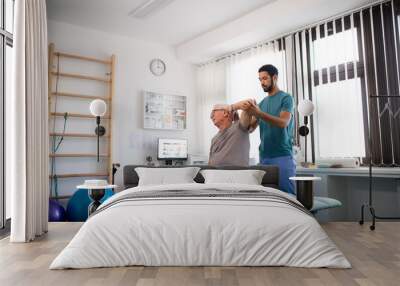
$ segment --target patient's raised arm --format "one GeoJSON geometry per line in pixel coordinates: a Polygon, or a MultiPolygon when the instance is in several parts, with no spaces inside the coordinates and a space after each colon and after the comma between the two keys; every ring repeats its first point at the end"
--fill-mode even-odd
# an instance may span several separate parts
{"type": "Polygon", "coordinates": [[[256,129],[258,125],[258,121],[257,118],[250,114],[248,111],[244,110],[243,110],[240,116],[239,123],[241,126],[243,128],[247,130],[251,133],[252,132],[256,129]]]}
{"type": "Polygon", "coordinates": [[[239,121],[239,123],[243,129],[250,131],[248,132],[252,132],[257,128],[258,124],[258,121],[256,117],[251,114],[247,111],[252,105],[256,103],[254,99],[247,99],[235,103],[231,105],[231,111],[242,110],[239,121]]]}

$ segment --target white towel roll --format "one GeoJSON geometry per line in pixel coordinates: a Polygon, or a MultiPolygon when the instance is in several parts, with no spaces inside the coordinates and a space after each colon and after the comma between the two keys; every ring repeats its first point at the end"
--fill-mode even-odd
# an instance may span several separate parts
{"type": "Polygon", "coordinates": [[[316,165],[321,168],[356,168],[360,167],[360,162],[358,158],[330,158],[328,159],[321,159],[317,160],[316,165]]]}

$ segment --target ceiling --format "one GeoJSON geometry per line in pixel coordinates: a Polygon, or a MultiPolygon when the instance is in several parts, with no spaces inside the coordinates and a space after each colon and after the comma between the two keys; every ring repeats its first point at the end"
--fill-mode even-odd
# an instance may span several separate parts
{"type": "Polygon", "coordinates": [[[224,0],[167,0],[168,4],[146,17],[140,19],[129,16],[130,12],[148,0],[47,0],[47,11],[49,19],[134,38],[158,43],[174,47],[180,59],[188,62],[200,63],[224,54],[289,32],[300,27],[373,2],[380,2],[376,0],[224,0]]]}
{"type": "Polygon", "coordinates": [[[155,42],[175,46],[188,41],[199,35],[239,17],[256,9],[274,0],[175,0],[158,11],[143,19],[137,19],[129,16],[129,12],[147,0],[47,0],[47,9],[48,17],[53,20],[74,24],[95,29],[155,42]]]}

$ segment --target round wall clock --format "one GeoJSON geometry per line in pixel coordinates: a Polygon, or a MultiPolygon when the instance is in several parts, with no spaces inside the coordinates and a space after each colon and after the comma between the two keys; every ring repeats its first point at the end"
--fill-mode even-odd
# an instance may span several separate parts
{"type": "Polygon", "coordinates": [[[149,66],[151,72],[155,75],[158,76],[160,76],[164,74],[166,70],[166,66],[164,62],[160,59],[152,59],[149,66]]]}

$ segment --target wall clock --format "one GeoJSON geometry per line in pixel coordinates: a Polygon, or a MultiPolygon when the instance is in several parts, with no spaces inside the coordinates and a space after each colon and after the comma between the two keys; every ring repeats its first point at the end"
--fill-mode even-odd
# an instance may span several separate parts
{"type": "Polygon", "coordinates": [[[158,76],[160,76],[164,74],[166,70],[166,66],[164,62],[160,59],[152,59],[149,66],[151,72],[155,75],[158,76]]]}

